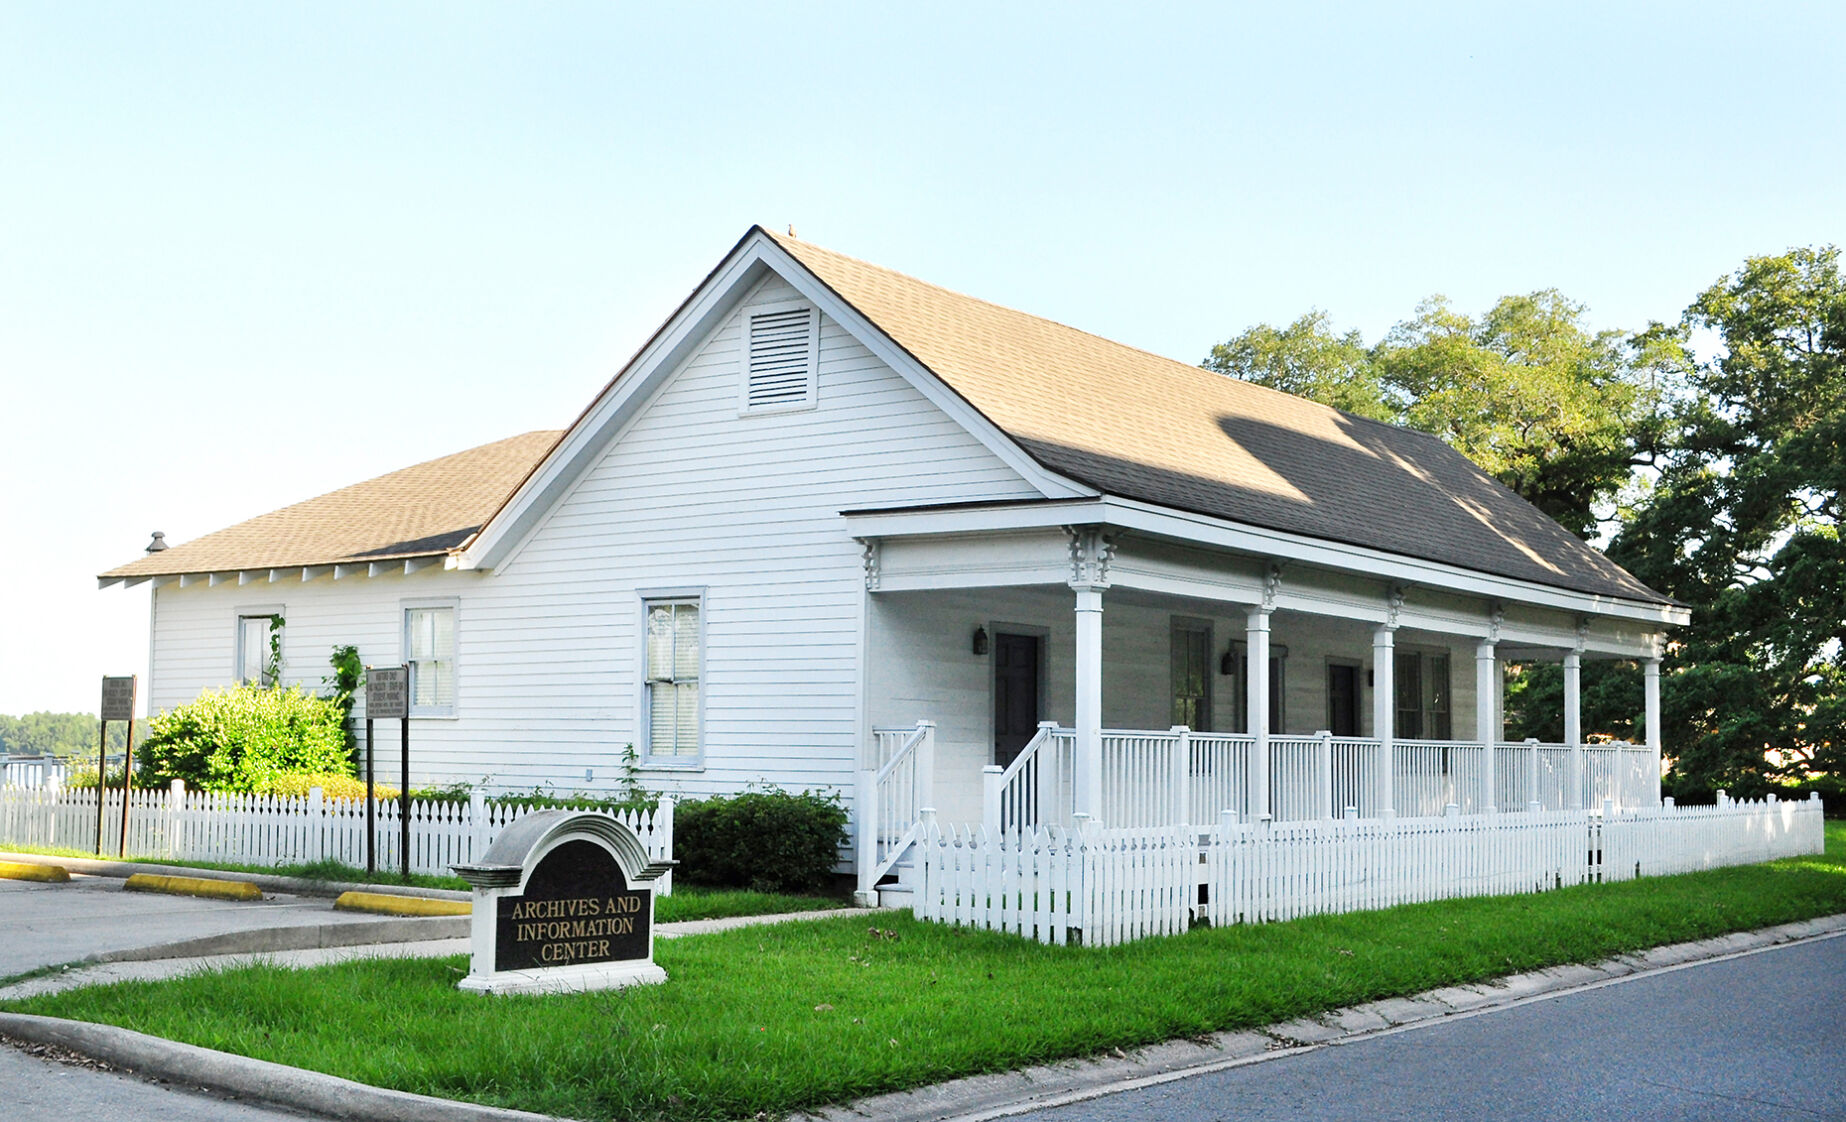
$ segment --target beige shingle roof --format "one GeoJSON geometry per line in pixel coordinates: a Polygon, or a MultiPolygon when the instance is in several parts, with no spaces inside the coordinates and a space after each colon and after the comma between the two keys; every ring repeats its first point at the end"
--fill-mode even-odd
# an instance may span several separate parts
{"type": "Polygon", "coordinates": [[[100,575],[103,579],[274,568],[399,559],[445,553],[468,540],[545,455],[561,434],[556,431],[534,431],[412,466],[281,509],[139,559],[100,575]]]}
{"type": "Polygon", "coordinates": [[[764,231],[810,271],[1048,468],[1116,496],[1573,590],[1655,602],[1667,601],[1431,435],[1369,420],[1103,339],[1061,324],[966,296],[793,238],[764,231]]]}

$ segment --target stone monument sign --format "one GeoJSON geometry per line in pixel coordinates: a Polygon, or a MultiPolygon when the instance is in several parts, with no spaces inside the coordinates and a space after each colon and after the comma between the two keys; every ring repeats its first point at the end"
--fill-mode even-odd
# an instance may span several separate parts
{"type": "Polygon", "coordinates": [[[598,814],[554,810],[535,813],[513,822],[489,848],[480,863],[453,867],[473,886],[471,970],[459,987],[483,993],[527,993],[599,989],[666,981],[666,973],[653,962],[653,883],[672,863],[652,861],[634,832],[613,818],[598,814]]]}

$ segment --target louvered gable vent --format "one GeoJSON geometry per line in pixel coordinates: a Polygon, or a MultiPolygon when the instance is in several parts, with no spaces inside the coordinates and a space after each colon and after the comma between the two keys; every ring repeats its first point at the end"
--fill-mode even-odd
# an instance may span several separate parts
{"type": "Polygon", "coordinates": [[[744,403],[745,412],[766,411],[808,407],[815,403],[815,376],[817,361],[818,313],[813,307],[787,305],[750,310],[748,317],[744,403]]]}

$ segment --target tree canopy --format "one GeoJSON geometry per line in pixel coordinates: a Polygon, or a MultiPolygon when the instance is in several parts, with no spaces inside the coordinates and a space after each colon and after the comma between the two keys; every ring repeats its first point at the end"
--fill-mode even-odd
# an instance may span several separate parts
{"type": "MultiPolygon", "coordinates": [[[[99,719],[95,714],[35,712],[16,717],[0,714],[0,753],[17,756],[91,757],[92,761],[98,745],[99,719]]],[[[124,745],[126,722],[112,722],[109,731],[109,748],[111,752],[120,751],[124,745]]]]}
{"type": "MultiPolygon", "coordinates": [[[[1633,333],[1587,328],[1584,308],[1552,288],[1503,298],[1476,318],[1433,296],[1372,346],[1315,310],[1282,329],[1260,324],[1213,348],[1205,367],[1372,417],[1433,432],[1522,496],[1586,539],[1608,530],[1608,553],[1646,583],[1690,606],[1693,623],[1671,634],[1665,660],[1663,739],[1679,783],[1690,788],[1742,787],[1846,770],[1846,542],[1842,542],[1842,490],[1846,488],[1846,287],[1836,249],[1827,246],[1752,258],[1701,293],[1677,320],[1633,333]]],[[[1590,664],[1583,675],[1585,729],[1639,739],[1640,673],[1632,665],[1590,664]]],[[[1554,665],[1522,667],[1508,693],[1508,727],[1517,736],[1561,737],[1561,680],[1554,665]]]]}
{"type": "Polygon", "coordinates": [[[1581,536],[1596,530],[1599,510],[1608,510],[1657,435],[1657,368],[1678,353],[1656,340],[1615,331],[1592,332],[1584,325],[1584,308],[1552,289],[1504,297],[1478,319],[1457,311],[1443,296],[1430,297],[1375,345],[1366,347],[1357,331],[1339,333],[1325,312],[1311,311],[1283,329],[1260,324],[1213,348],[1205,368],[1314,399],[1339,409],[1432,432],[1464,452],[1511,489],[1581,536]]]}

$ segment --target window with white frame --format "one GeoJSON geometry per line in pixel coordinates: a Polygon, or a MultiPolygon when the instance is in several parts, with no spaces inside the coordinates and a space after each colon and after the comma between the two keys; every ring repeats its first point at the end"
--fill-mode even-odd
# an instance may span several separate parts
{"type": "Polygon", "coordinates": [[[696,598],[644,600],[644,702],[645,756],[662,761],[696,761],[700,756],[700,698],[702,667],[700,601],[696,598]]]}
{"type": "Polygon", "coordinates": [[[1185,726],[1195,731],[1212,731],[1211,690],[1212,629],[1210,621],[1173,617],[1170,623],[1170,660],[1171,724],[1185,726]]]}
{"type": "Polygon", "coordinates": [[[405,661],[409,668],[409,708],[412,715],[435,716],[453,716],[456,708],[456,609],[452,606],[421,606],[405,608],[405,661]]]}
{"type": "Polygon", "coordinates": [[[275,685],[280,668],[280,654],[283,619],[278,611],[264,610],[239,613],[237,624],[237,682],[267,687],[275,685]]]}
{"type": "Polygon", "coordinates": [[[818,357],[818,310],[805,304],[777,304],[750,308],[745,314],[742,408],[745,413],[770,412],[810,408],[815,405],[818,357]]]}
{"type": "Polygon", "coordinates": [[[1398,651],[1394,658],[1395,734],[1398,738],[1447,740],[1452,738],[1450,660],[1448,653],[1423,651],[1398,651]]]}

